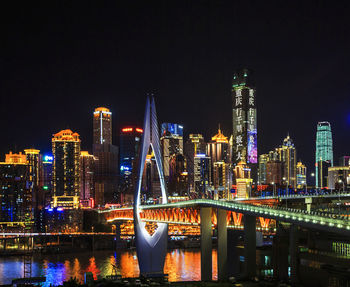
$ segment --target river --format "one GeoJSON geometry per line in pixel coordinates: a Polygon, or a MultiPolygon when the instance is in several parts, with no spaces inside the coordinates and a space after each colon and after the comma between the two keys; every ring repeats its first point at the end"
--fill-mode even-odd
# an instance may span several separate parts
{"type": "MultiPolygon", "coordinates": [[[[46,283],[42,286],[58,285],[63,283],[63,281],[68,280],[72,277],[76,277],[78,280],[83,281],[85,272],[92,272],[95,278],[99,276],[104,277],[113,273],[113,266],[116,266],[118,270],[123,277],[135,277],[139,276],[139,269],[135,250],[127,251],[119,251],[121,252],[103,251],[87,252],[66,254],[48,255],[36,255],[33,257],[32,270],[32,276],[46,276],[46,283]]],[[[169,281],[185,281],[200,280],[200,250],[196,249],[190,250],[175,249],[168,251],[165,262],[164,272],[168,275],[169,281]]],[[[13,256],[9,257],[0,257],[0,284],[10,284],[12,280],[23,276],[23,258],[20,256],[13,256]]],[[[216,266],[217,255],[216,250],[213,250],[213,280],[217,279],[217,264],[216,266]]]]}

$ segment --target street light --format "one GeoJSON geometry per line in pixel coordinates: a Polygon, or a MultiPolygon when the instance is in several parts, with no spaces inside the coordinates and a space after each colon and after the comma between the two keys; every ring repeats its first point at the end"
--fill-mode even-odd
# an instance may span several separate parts
{"type": "Polygon", "coordinates": [[[275,195],[275,184],[276,183],[272,182],[273,188],[273,198],[275,195]]]}

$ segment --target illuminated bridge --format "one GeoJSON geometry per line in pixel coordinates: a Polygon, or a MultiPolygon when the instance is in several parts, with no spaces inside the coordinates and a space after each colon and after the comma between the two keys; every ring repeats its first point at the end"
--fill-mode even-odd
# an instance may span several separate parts
{"type": "MultiPolygon", "coordinates": [[[[172,203],[140,206],[140,217],[142,221],[162,223],[171,223],[189,225],[199,225],[201,236],[201,270],[202,280],[211,280],[212,268],[211,262],[212,238],[212,231],[213,225],[216,225],[218,232],[218,279],[226,279],[228,275],[228,269],[232,267],[228,262],[232,254],[228,256],[230,247],[227,240],[228,228],[233,227],[229,225],[240,226],[244,233],[244,264],[245,268],[244,272],[245,276],[250,277],[255,276],[256,244],[256,229],[259,229],[256,222],[260,223],[260,229],[268,228],[272,220],[290,224],[289,233],[289,249],[291,277],[292,282],[297,280],[298,258],[297,259],[298,231],[300,227],[308,229],[335,233],[348,236],[350,235],[350,221],[347,215],[339,215],[321,212],[308,212],[304,210],[266,205],[255,205],[237,201],[222,201],[203,199],[198,199],[172,203]]],[[[107,221],[111,222],[119,220],[133,220],[133,208],[121,208],[119,209],[100,211],[107,221]]],[[[236,271],[229,274],[235,274],[236,271]]]]}
{"type": "MultiPolygon", "coordinates": [[[[240,226],[242,222],[242,215],[249,215],[258,217],[262,228],[267,228],[271,219],[298,225],[302,227],[344,234],[345,233],[350,234],[350,221],[348,216],[341,216],[333,214],[321,212],[308,212],[304,210],[280,207],[276,207],[269,205],[255,205],[238,202],[220,201],[204,199],[199,199],[173,203],[150,205],[144,205],[140,207],[141,211],[140,216],[143,221],[181,224],[186,225],[198,225],[201,223],[200,208],[205,207],[213,208],[211,211],[211,223],[217,225],[217,213],[214,209],[221,209],[226,210],[226,224],[231,222],[236,226],[240,226]]],[[[118,220],[133,220],[133,208],[124,208],[100,211],[100,213],[105,213],[105,217],[108,222],[112,222],[118,220]]]]}

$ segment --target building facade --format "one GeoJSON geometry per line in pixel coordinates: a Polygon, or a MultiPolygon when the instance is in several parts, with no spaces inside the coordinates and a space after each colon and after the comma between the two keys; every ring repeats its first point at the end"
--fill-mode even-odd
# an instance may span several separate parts
{"type": "Polygon", "coordinates": [[[94,207],[94,172],[95,160],[94,156],[88,153],[88,151],[81,151],[80,158],[80,199],[81,206],[86,207],[94,207]]]}
{"type": "Polygon", "coordinates": [[[20,225],[33,220],[33,207],[32,202],[33,182],[30,181],[30,167],[26,162],[26,157],[22,153],[18,154],[13,154],[11,151],[6,157],[5,162],[0,162],[0,211],[1,225],[14,224],[20,225]]]}
{"type": "Polygon", "coordinates": [[[143,132],[143,128],[127,126],[129,127],[123,127],[120,132],[120,151],[119,168],[120,180],[119,184],[120,200],[122,202],[132,202],[133,198],[135,173],[137,170],[137,161],[143,132]]]}
{"type": "Polygon", "coordinates": [[[234,165],[241,161],[245,162],[252,168],[252,178],[256,177],[258,157],[257,148],[257,120],[256,97],[256,92],[252,73],[253,72],[247,69],[243,69],[234,73],[232,84],[233,119],[233,136],[234,140],[233,147],[233,163],[234,165]]]}
{"type": "Polygon", "coordinates": [[[194,197],[197,198],[212,198],[212,195],[210,189],[211,184],[210,180],[211,168],[211,158],[204,154],[196,154],[194,157],[194,197]]]}
{"type": "Polygon", "coordinates": [[[53,198],[52,205],[53,207],[72,208],[79,208],[80,190],[80,148],[81,142],[78,133],[75,133],[68,129],[67,129],[53,135],[52,142],[52,151],[54,159],[53,164],[53,198]]]}
{"type": "Polygon", "coordinates": [[[316,170],[315,171],[316,188],[321,188],[320,184],[322,180],[319,179],[319,173],[320,175],[319,167],[320,169],[319,163],[320,161],[329,162],[332,167],[333,165],[333,144],[332,137],[331,126],[329,122],[320,122],[317,124],[316,141],[316,145],[315,166],[316,170]]]}
{"type": "Polygon", "coordinates": [[[284,139],[282,146],[280,146],[277,150],[279,159],[282,163],[283,168],[282,172],[283,176],[282,178],[283,182],[283,185],[285,185],[292,188],[296,188],[297,184],[296,177],[296,150],[293,142],[289,135],[284,139]]]}
{"type": "Polygon", "coordinates": [[[306,177],[307,173],[307,169],[305,165],[301,162],[299,161],[297,164],[297,188],[300,189],[305,188],[307,185],[307,179],[306,177]]]}
{"type": "Polygon", "coordinates": [[[119,167],[118,163],[119,157],[119,152],[118,147],[112,144],[112,114],[108,108],[102,107],[97,107],[93,113],[93,155],[95,158],[95,164],[94,179],[95,185],[94,189],[95,195],[95,203],[98,207],[107,203],[112,203],[118,201],[118,181],[119,167]]]}
{"type": "Polygon", "coordinates": [[[207,153],[211,160],[211,181],[214,189],[215,199],[228,199],[232,185],[231,163],[230,152],[230,147],[229,143],[228,138],[224,136],[219,128],[217,134],[212,137],[211,141],[207,145],[207,153]]]}
{"type": "Polygon", "coordinates": [[[185,156],[187,165],[188,178],[189,188],[193,192],[195,188],[194,184],[194,180],[195,164],[194,159],[197,154],[206,154],[206,144],[202,135],[200,134],[190,134],[188,139],[185,144],[184,151],[185,156]]]}
{"type": "Polygon", "coordinates": [[[96,108],[93,114],[93,143],[96,144],[112,144],[112,114],[108,108],[103,107],[99,107],[97,108],[96,108]]]}

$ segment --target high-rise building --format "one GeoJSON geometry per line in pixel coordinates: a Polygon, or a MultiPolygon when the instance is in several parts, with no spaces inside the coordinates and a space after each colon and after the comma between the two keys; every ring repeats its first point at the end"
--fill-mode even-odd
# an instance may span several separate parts
{"type": "Polygon", "coordinates": [[[296,150],[293,142],[289,135],[284,139],[282,146],[276,149],[278,153],[279,159],[282,163],[283,168],[282,173],[283,171],[283,184],[287,186],[289,186],[296,189],[296,150]]]}
{"type": "Polygon", "coordinates": [[[211,160],[211,180],[215,191],[214,191],[217,199],[228,199],[232,184],[232,179],[230,169],[231,165],[230,152],[230,147],[229,143],[228,138],[224,136],[219,127],[218,134],[212,137],[211,141],[207,145],[207,153],[211,160]]]}
{"type": "Polygon", "coordinates": [[[281,161],[277,160],[268,160],[266,164],[266,184],[278,185],[282,185],[283,164],[281,161]]]}
{"type": "Polygon", "coordinates": [[[187,170],[186,159],[183,154],[174,154],[170,157],[169,166],[169,175],[167,183],[168,190],[168,194],[172,196],[184,196],[188,195],[188,177],[187,179],[188,174],[187,170]]]}
{"type": "Polygon", "coordinates": [[[95,160],[94,156],[88,153],[88,151],[81,151],[80,158],[80,198],[81,205],[84,207],[94,207],[94,168],[95,160]]]}
{"type": "Polygon", "coordinates": [[[100,107],[95,109],[93,116],[93,154],[96,160],[95,165],[94,179],[95,183],[95,205],[101,205],[108,203],[116,202],[118,199],[117,189],[118,185],[118,168],[119,170],[118,161],[119,157],[118,152],[118,147],[112,144],[112,114],[108,108],[100,107]]]}
{"type": "Polygon", "coordinates": [[[96,144],[112,144],[112,114],[108,108],[103,107],[99,107],[97,108],[96,108],[93,114],[93,143],[96,144]]]}
{"type": "Polygon", "coordinates": [[[184,151],[185,156],[187,164],[188,177],[188,181],[190,186],[190,189],[193,190],[194,188],[194,158],[196,154],[206,154],[206,144],[202,135],[200,134],[190,134],[188,139],[185,144],[184,151]]]}
{"type": "Polygon", "coordinates": [[[251,195],[252,182],[251,175],[251,171],[247,164],[246,164],[242,161],[235,166],[234,170],[236,181],[236,185],[237,189],[236,193],[236,197],[241,199],[245,198],[249,198],[251,195]]]}
{"type": "Polygon", "coordinates": [[[26,155],[26,160],[29,167],[29,181],[33,183],[32,190],[32,205],[34,214],[35,224],[36,228],[38,225],[37,221],[40,211],[44,208],[45,204],[45,195],[44,191],[40,185],[41,184],[40,179],[40,175],[42,168],[42,155],[40,154],[40,150],[34,149],[25,149],[24,151],[26,155]]]}
{"type": "Polygon", "coordinates": [[[50,205],[51,199],[52,201],[53,189],[53,181],[52,183],[53,177],[53,156],[47,154],[43,156],[42,166],[41,179],[42,183],[41,184],[43,190],[44,196],[45,207],[50,205]]]}
{"type": "Polygon", "coordinates": [[[299,189],[303,188],[307,186],[306,175],[307,170],[305,165],[301,162],[299,161],[297,164],[297,188],[299,189]]]}
{"type": "Polygon", "coordinates": [[[183,187],[183,182],[179,179],[181,179],[181,171],[186,163],[184,161],[185,158],[182,156],[184,154],[183,149],[183,126],[178,124],[168,123],[163,123],[161,126],[161,139],[160,137],[163,163],[164,174],[164,178],[167,186],[168,193],[170,196],[178,193],[180,186],[176,186],[176,182],[183,187]]]}
{"type": "Polygon", "coordinates": [[[205,154],[196,154],[194,157],[194,185],[195,197],[198,198],[212,198],[209,188],[211,184],[210,180],[211,168],[211,162],[210,157],[209,157],[205,154]]]}
{"type": "Polygon", "coordinates": [[[161,127],[161,139],[160,137],[162,153],[163,160],[163,164],[165,180],[167,181],[168,177],[169,177],[170,159],[173,155],[183,154],[183,126],[176,124],[167,123],[163,123],[161,127]]]}
{"type": "Polygon", "coordinates": [[[258,184],[266,184],[267,180],[267,172],[266,167],[267,163],[269,160],[269,154],[262,154],[259,156],[259,160],[258,177],[258,184]]]}
{"type": "Polygon", "coordinates": [[[234,140],[233,147],[233,164],[236,164],[241,161],[246,162],[252,170],[252,177],[255,181],[258,158],[257,157],[257,112],[256,108],[255,87],[253,79],[252,71],[245,69],[234,72],[232,83],[233,118],[233,136],[234,140]]]}
{"type": "Polygon", "coordinates": [[[317,188],[324,189],[324,188],[328,188],[328,172],[330,167],[332,167],[331,161],[329,160],[330,161],[319,160],[317,163],[317,172],[316,176],[317,180],[316,184],[317,188]]]}
{"type": "Polygon", "coordinates": [[[339,158],[339,166],[349,166],[350,164],[350,156],[343,156],[339,158]]]}
{"type": "Polygon", "coordinates": [[[334,166],[332,167],[328,167],[328,188],[332,190],[342,191],[343,192],[350,189],[350,166],[334,166]]]}
{"type": "Polygon", "coordinates": [[[120,201],[123,202],[132,202],[134,194],[133,185],[133,181],[135,174],[137,171],[137,159],[140,148],[140,145],[143,132],[142,128],[131,126],[121,128],[120,137],[120,154],[119,165],[120,183],[119,181],[120,201]]]}
{"type": "Polygon", "coordinates": [[[26,157],[23,153],[15,154],[11,152],[6,155],[5,162],[0,162],[0,216],[2,224],[6,223],[17,224],[21,224],[33,220],[32,201],[33,182],[30,181],[30,166],[26,162],[26,157]]]}
{"type": "Polygon", "coordinates": [[[320,180],[318,179],[319,173],[320,175],[319,168],[319,161],[325,161],[330,162],[331,166],[333,166],[333,146],[332,137],[331,126],[329,122],[320,122],[317,124],[316,143],[316,152],[315,161],[316,173],[315,171],[316,179],[316,188],[320,187],[319,182],[320,184],[320,180]]]}
{"type": "Polygon", "coordinates": [[[71,130],[67,129],[54,134],[52,140],[52,152],[54,157],[53,166],[53,207],[75,208],[79,208],[80,188],[80,147],[81,143],[78,133],[73,133],[71,130]]]}

